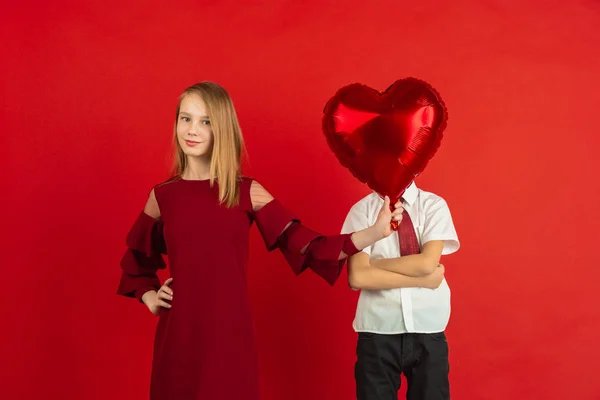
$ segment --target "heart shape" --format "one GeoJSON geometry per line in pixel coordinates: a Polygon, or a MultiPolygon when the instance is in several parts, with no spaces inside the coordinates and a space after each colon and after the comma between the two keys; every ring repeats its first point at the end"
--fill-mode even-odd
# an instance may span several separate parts
{"type": "Polygon", "coordinates": [[[342,88],[326,103],[322,124],[323,131],[330,147],[342,165],[350,170],[353,175],[383,197],[389,195],[392,205],[399,200],[406,189],[423,170],[439,148],[447,121],[447,111],[445,105],[436,90],[426,82],[415,78],[404,78],[396,81],[382,93],[363,84],[355,83],[342,88]]]}

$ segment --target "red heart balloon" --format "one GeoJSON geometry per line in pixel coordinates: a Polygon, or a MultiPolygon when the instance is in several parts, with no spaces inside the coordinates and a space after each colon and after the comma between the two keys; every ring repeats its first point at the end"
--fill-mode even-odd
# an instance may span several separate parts
{"type": "Polygon", "coordinates": [[[439,147],[447,121],[447,110],[437,91],[424,81],[414,78],[404,78],[395,82],[383,92],[378,91],[367,86],[356,83],[341,88],[326,104],[322,124],[323,131],[330,147],[342,165],[350,170],[352,174],[382,196],[389,196],[393,206],[418,174],[422,172],[439,147]]]}

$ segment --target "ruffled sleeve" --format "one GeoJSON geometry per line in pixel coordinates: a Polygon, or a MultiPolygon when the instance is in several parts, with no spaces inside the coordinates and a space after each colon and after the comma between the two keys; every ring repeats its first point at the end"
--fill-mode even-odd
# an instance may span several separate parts
{"type": "Polygon", "coordinates": [[[122,273],[120,282],[118,287],[117,294],[129,297],[134,297],[140,300],[143,294],[150,290],[158,290],[160,287],[160,282],[157,275],[157,271],[166,267],[162,254],[166,254],[166,247],[163,235],[163,224],[161,220],[157,220],[142,212],[138,217],[127,236],[126,241],[127,249],[121,260],[121,264],[122,273]]]}
{"type": "Polygon", "coordinates": [[[340,258],[342,251],[348,256],[355,255],[358,251],[351,239],[351,234],[324,236],[302,225],[297,217],[288,210],[278,200],[273,200],[256,213],[254,218],[269,252],[278,247],[296,275],[300,274],[309,267],[331,285],[336,282],[342,270],[346,260],[340,258]]]}

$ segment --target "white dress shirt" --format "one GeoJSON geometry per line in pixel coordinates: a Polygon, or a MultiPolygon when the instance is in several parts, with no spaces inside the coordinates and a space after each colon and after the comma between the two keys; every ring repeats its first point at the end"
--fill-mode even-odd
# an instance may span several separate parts
{"type": "MultiPolygon", "coordinates": [[[[403,288],[383,290],[361,290],[353,325],[354,331],[384,334],[415,333],[433,333],[445,331],[450,315],[450,290],[445,278],[439,288],[433,290],[425,288],[403,288]]],[[[421,249],[427,241],[440,240],[444,242],[442,255],[446,255],[457,251],[460,245],[448,206],[444,199],[434,194],[418,189],[414,183],[408,187],[403,196],[405,209],[411,217],[421,249]]],[[[372,193],[361,200],[352,207],[343,225],[342,233],[349,233],[361,230],[373,225],[383,204],[383,200],[377,193],[372,193]]],[[[369,255],[371,260],[385,258],[396,258],[401,256],[398,237],[398,233],[394,232],[388,237],[362,250],[369,255]]]]}

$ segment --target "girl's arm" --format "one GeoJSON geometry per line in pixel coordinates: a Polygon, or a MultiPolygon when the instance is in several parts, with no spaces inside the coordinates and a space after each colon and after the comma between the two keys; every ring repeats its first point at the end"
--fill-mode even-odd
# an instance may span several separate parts
{"type": "Polygon", "coordinates": [[[334,284],[342,270],[346,258],[360,251],[392,233],[390,223],[393,218],[397,220],[401,219],[402,208],[397,209],[392,213],[389,207],[389,198],[382,208],[376,222],[373,226],[351,234],[325,236],[313,231],[301,224],[299,219],[282,206],[276,199],[257,182],[253,181],[250,189],[250,193],[255,220],[269,250],[276,248],[280,249],[297,275],[309,267],[332,285],[334,284]]]}

